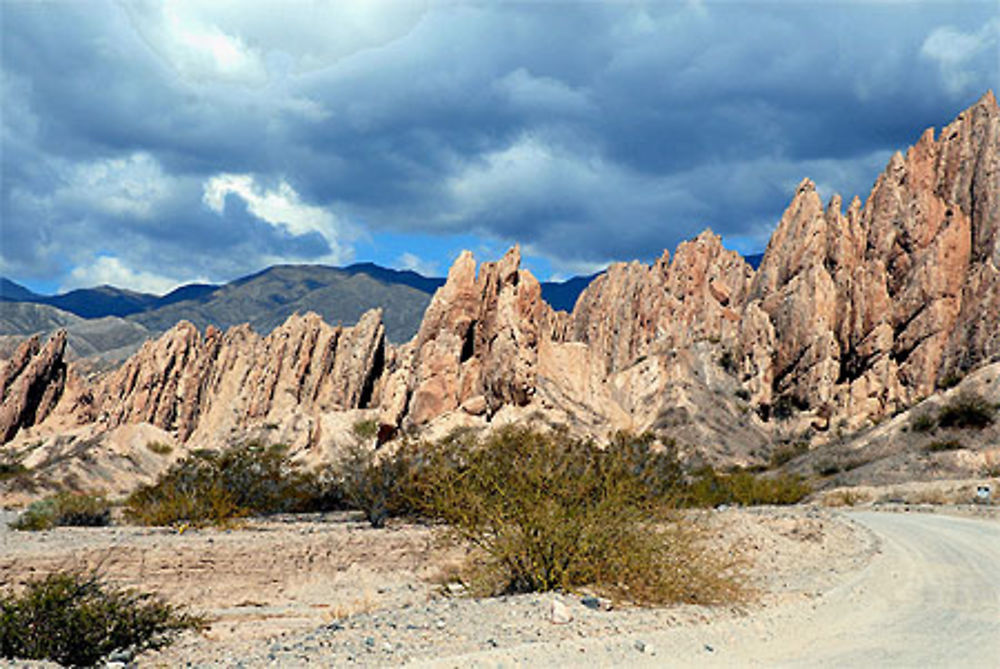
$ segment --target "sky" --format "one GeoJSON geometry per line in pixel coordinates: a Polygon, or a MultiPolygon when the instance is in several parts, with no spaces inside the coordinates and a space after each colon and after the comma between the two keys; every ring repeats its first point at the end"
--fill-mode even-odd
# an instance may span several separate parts
{"type": "Polygon", "coordinates": [[[0,274],[43,293],[105,283],[160,294],[186,282],[224,282],[278,263],[346,264],[365,261],[442,276],[463,247],[490,261],[518,242],[528,267],[543,280],[594,272],[613,260],[650,260],[709,226],[740,253],[760,252],[802,178],[813,178],[823,195],[865,196],[892,153],[915,142],[925,127],[941,127],[1000,81],[1000,5],[997,0],[941,2],[439,2],[358,0],[275,2],[228,0],[180,2],[47,2],[0,0],[2,149],[0,183],[0,274]]]}

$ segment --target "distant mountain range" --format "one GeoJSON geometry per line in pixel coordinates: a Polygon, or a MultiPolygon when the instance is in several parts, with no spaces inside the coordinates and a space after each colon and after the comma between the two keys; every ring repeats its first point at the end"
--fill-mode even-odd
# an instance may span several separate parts
{"type": "MultiPolygon", "coordinates": [[[[0,355],[20,336],[66,328],[70,351],[79,357],[102,356],[113,360],[127,356],[147,339],[168,329],[181,320],[189,320],[202,330],[210,324],[223,329],[245,322],[264,335],[296,312],[317,311],[328,323],[354,324],[367,309],[381,307],[389,340],[397,343],[409,340],[416,332],[431,297],[446,279],[426,276],[407,270],[396,270],[369,263],[360,263],[341,268],[317,265],[278,265],[222,285],[188,284],[161,296],[104,285],[49,296],[38,294],[15,282],[0,276],[0,355]]],[[[572,311],[577,299],[597,274],[541,284],[543,298],[556,310],[572,311]]],[[[762,255],[748,256],[747,261],[756,268],[762,255]]]]}
{"type": "MultiPolygon", "coordinates": [[[[188,284],[161,296],[109,286],[79,289],[56,295],[40,295],[9,279],[0,278],[0,336],[18,336],[67,328],[70,351],[79,356],[103,355],[116,358],[124,357],[145,340],[173,326],[179,320],[189,320],[202,330],[210,324],[223,329],[248,321],[257,332],[267,333],[295,312],[316,311],[329,323],[354,324],[366,310],[380,306],[389,339],[394,342],[406,341],[414,335],[434,291],[444,283],[444,279],[381,267],[371,263],[361,263],[342,268],[314,265],[278,265],[222,285],[188,284]]],[[[543,297],[553,308],[570,311],[580,293],[596,275],[542,284],[543,297]]]]}

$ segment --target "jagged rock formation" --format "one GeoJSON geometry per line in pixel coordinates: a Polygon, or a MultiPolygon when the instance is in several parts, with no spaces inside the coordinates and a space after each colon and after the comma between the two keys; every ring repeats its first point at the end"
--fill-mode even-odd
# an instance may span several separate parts
{"type": "Polygon", "coordinates": [[[944,375],[968,369],[1000,353],[1000,115],[993,93],[989,93],[942,131],[936,141],[930,128],[906,154],[896,153],[876,182],[864,208],[856,198],[844,213],[838,196],[824,209],[812,182],[804,180],[776,229],[751,287],[738,342],[743,368],[757,403],[767,406],[784,395],[800,407],[818,407],[838,415],[852,428],[930,394],[944,375]]]}
{"type": "Polygon", "coordinates": [[[345,415],[378,420],[380,441],[402,428],[518,420],[535,412],[594,434],[617,429],[661,429],[708,453],[741,463],[762,459],[774,437],[838,427],[857,428],[930,394],[943,378],[999,358],[1000,346],[1000,110],[991,92],[936,136],[930,129],[908,153],[894,155],[864,204],[856,197],[846,209],[837,196],[825,208],[812,181],[803,180],[781,219],[756,273],[739,255],[723,248],[719,237],[707,231],[652,264],[616,263],[586,289],[571,314],[553,311],[542,299],[539,282],[521,267],[518,247],[478,270],[470,253],[462,253],[431,301],[416,338],[401,346],[388,345],[378,311],[368,312],[354,328],[329,327],[316,315],[294,316],[264,339],[245,326],[201,334],[186,322],[148,344],[118,370],[92,383],[66,383],[57,337],[47,344],[48,357],[29,346],[4,367],[3,439],[51,414],[109,428],[147,422],[183,441],[213,446],[255,426],[272,425],[310,449],[349,428],[345,415]],[[778,421],[773,414],[790,406],[801,412],[799,421],[778,421]]]}
{"type": "Polygon", "coordinates": [[[608,373],[623,370],[641,357],[660,352],[687,347],[700,340],[732,341],[738,329],[740,313],[754,272],[738,253],[724,249],[718,236],[706,230],[695,239],[680,244],[671,263],[668,252],[650,267],[637,262],[615,264],[591,283],[581,296],[573,312],[566,340],[585,342],[603,361],[608,373]]]}
{"type": "Polygon", "coordinates": [[[482,264],[477,277],[475,262],[470,252],[463,252],[450,270],[446,284],[433,297],[415,341],[410,386],[412,394],[408,416],[413,424],[420,425],[441,414],[462,407],[471,414],[493,413],[503,405],[527,405],[535,393],[538,349],[542,338],[547,336],[556,314],[542,299],[540,284],[528,271],[519,269],[521,251],[515,246],[499,262],[482,264]]]}
{"type": "Polygon", "coordinates": [[[65,332],[61,331],[51,338],[43,347],[38,336],[34,336],[22,343],[12,358],[6,361],[0,369],[0,443],[10,440],[21,427],[32,425],[45,419],[52,411],[61,397],[66,382],[67,366],[63,359],[66,342],[65,332]]]}
{"type": "Polygon", "coordinates": [[[375,385],[385,361],[385,332],[378,309],[366,313],[355,327],[331,327],[314,314],[295,315],[263,339],[247,326],[237,326],[224,333],[209,326],[203,338],[193,325],[182,321],[157,341],[148,343],[132,358],[105,379],[96,390],[93,404],[99,420],[111,427],[128,423],[145,422],[176,433],[182,442],[202,428],[203,437],[260,422],[280,422],[295,406],[318,412],[364,408],[375,402],[375,385]]]}

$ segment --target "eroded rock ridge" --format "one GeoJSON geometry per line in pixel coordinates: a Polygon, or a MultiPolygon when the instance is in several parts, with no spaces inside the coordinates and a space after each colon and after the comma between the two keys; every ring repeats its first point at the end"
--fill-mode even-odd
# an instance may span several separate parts
{"type": "Polygon", "coordinates": [[[479,267],[467,251],[458,258],[429,305],[416,338],[400,347],[388,344],[378,310],[369,311],[354,327],[332,327],[313,314],[295,315],[265,338],[244,326],[201,333],[184,321],[142,349],[115,371],[94,380],[67,380],[64,336],[26,342],[0,371],[0,436],[6,441],[55,415],[108,428],[146,422],[174,434],[179,441],[212,445],[255,425],[283,425],[313,445],[331,436],[322,416],[354,410],[379,422],[383,439],[401,428],[514,420],[535,413],[591,431],[659,428],[717,450],[743,443],[731,457],[745,460],[774,435],[776,412],[793,410],[808,417],[815,431],[857,427],[919,400],[948,378],[1000,357],[1000,112],[990,92],[938,134],[929,129],[911,149],[893,156],[864,204],[856,197],[846,208],[838,195],[824,206],[813,182],[804,179],[776,228],[757,272],[709,230],[648,266],[637,262],[613,264],[584,291],[571,314],[554,311],[542,300],[538,281],[520,266],[519,248],[479,267]]]}

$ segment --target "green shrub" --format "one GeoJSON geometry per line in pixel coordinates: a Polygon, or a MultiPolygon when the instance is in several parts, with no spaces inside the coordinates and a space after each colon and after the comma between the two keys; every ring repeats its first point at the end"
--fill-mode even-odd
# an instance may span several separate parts
{"type": "Polygon", "coordinates": [[[963,448],[962,443],[956,439],[952,439],[948,440],[939,440],[931,442],[925,447],[925,451],[930,453],[959,450],[963,448]]]}
{"type": "Polygon", "coordinates": [[[252,442],[221,451],[201,450],[194,452],[177,462],[154,484],[140,487],[125,501],[125,514],[128,519],[146,525],[167,525],[184,522],[195,524],[221,524],[247,515],[318,510],[335,507],[338,499],[336,491],[315,472],[304,472],[287,457],[287,449],[283,446],[268,446],[252,442]]]}
{"type": "Polygon", "coordinates": [[[728,473],[720,473],[709,467],[705,467],[695,472],[687,487],[683,500],[686,505],[694,507],[715,507],[723,504],[748,506],[759,505],[788,505],[800,502],[812,492],[811,488],[801,476],[792,474],[766,475],[756,475],[746,470],[738,470],[728,473]]]}
{"type": "Polygon", "coordinates": [[[149,648],[159,648],[170,643],[175,635],[184,630],[204,626],[203,619],[184,613],[155,597],[109,586],[101,582],[96,575],[77,572],[61,572],[30,582],[19,595],[10,591],[0,592],[0,656],[11,659],[48,660],[71,666],[92,666],[116,652],[136,653],[149,648]]]}
{"type": "Polygon", "coordinates": [[[103,496],[62,492],[31,504],[10,526],[14,530],[29,531],[47,530],[59,526],[80,526],[84,527],[105,526],[110,523],[111,516],[110,505],[103,496]]]}
{"type": "Polygon", "coordinates": [[[994,421],[995,407],[978,394],[970,392],[962,392],[941,407],[938,413],[938,424],[945,428],[958,428],[981,429],[986,427],[994,421]]]}
{"type": "Polygon", "coordinates": [[[413,474],[409,486],[414,505],[426,515],[448,523],[456,536],[480,548],[481,560],[470,569],[472,592],[488,594],[574,589],[586,586],[609,595],[644,604],[684,601],[713,602],[735,597],[740,590],[731,563],[723,563],[716,552],[704,550],[702,535],[688,522],[666,511],[667,494],[679,472],[670,453],[654,450],[650,438],[619,435],[604,449],[559,432],[543,433],[526,428],[506,427],[483,439],[470,434],[419,448],[419,456],[411,460],[413,474]]]}
{"type": "Polygon", "coordinates": [[[938,380],[937,385],[938,389],[946,390],[958,385],[962,380],[964,378],[962,374],[953,372],[944,376],[938,380]]]}
{"type": "Polygon", "coordinates": [[[734,375],[738,372],[738,367],[736,359],[732,351],[726,349],[721,355],[718,361],[719,366],[729,374],[734,375]]]}
{"type": "Polygon", "coordinates": [[[157,455],[169,455],[174,449],[168,444],[151,440],[146,446],[149,451],[157,455]]]}
{"type": "Polygon", "coordinates": [[[362,511],[366,519],[373,528],[382,528],[389,517],[403,514],[411,510],[406,493],[407,478],[410,473],[409,452],[402,449],[392,454],[379,454],[369,446],[359,442],[351,447],[340,464],[338,482],[347,505],[362,511]]]}
{"type": "Polygon", "coordinates": [[[27,468],[22,464],[20,458],[15,454],[5,449],[0,454],[0,481],[18,476],[27,472],[27,468]]]}
{"type": "Polygon", "coordinates": [[[773,450],[770,457],[769,464],[771,468],[777,468],[787,463],[797,457],[809,451],[809,444],[805,442],[795,442],[795,443],[780,445],[773,450]]]}
{"type": "Polygon", "coordinates": [[[918,414],[913,415],[910,421],[910,427],[913,432],[923,433],[933,431],[937,426],[937,419],[930,413],[925,411],[918,414]]]}
{"type": "Polygon", "coordinates": [[[835,475],[841,472],[842,468],[838,463],[827,460],[817,462],[814,466],[814,471],[822,477],[827,477],[835,475]]]}
{"type": "Polygon", "coordinates": [[[357,440],[368,441],[374,440],[377,436],[379,426],[377,421],[369,419],[356,422],[352,427],[353,433],[357,440]]]}

